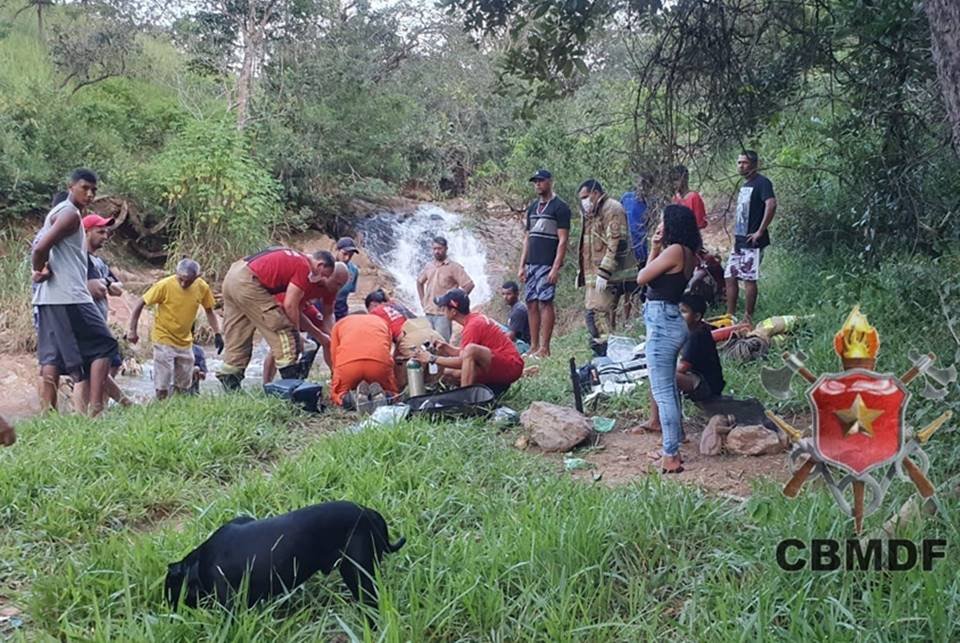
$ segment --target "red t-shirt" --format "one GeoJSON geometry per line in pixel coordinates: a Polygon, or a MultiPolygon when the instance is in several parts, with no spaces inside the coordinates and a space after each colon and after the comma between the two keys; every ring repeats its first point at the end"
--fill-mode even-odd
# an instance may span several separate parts
{"type": "Polygon", "coordinates": [[[496,383],[501,379],[506,382],[518,379],[522,373],[523,367],[523,361],[513,342],[509,338],[499,325],[484,315],[477,313],[472,313],[466,316],[461,337],[461,346],[465,347],[470,344],[476,344],[487,347],[493,354],[493,362],[490,369],[491,382],[496,383]]]}
{"type": "Polygon", "coordinates": [[[403,327],[407,320],[411,318],[399,307],[391,303],[387,303],[378,306],[369,313],[381,318],[386,321],[389,327],[391,335],[394,341],[398,341],[402,334],[403,327]]]}
{"type": "Polygon", "coordinates": [[[702,229],[708,226],[705,206],[704,202],[699,193],[692,191],[683,197],[675,195],[673,199],[673,203],[685,206],[692,210],[695,216],[698,228],[702,229]]]}
{"type": "Polygon", "coordinates": [[[293,283],[306,293],[310,291],[314,285],[309,282],[310,264],[306,256],[301,253],[288,249],[278,249],[259,254],[248,262],[248,266],[263,286],[272,294],[285,292],[289,284],[293,283]]]}
{"type": "MultiPolygon", "coordinates": [[[[319,309],[308,300],[305,298],[301,300],[301,313],[308,318],[315,326],[320,327],[323,317],[319,309]]],[[[276,302],[282,307],[285,297],[285,293],[279,293],[274,295],[276,302]]]]}
{"type": "Polygon", "coordinates": [[[259,254],[248,262],[248,266],[263,286],[272,294],[284,293],[291,282],[304,292],[303,301],[319,299],[328,306],[332,306],[336,297],[336,291],[329,291],[321,284],[317,284],[309,282],[310,270],[310,263],[306,256],[301,253],[288,249],[277,249],[259,254]]]}

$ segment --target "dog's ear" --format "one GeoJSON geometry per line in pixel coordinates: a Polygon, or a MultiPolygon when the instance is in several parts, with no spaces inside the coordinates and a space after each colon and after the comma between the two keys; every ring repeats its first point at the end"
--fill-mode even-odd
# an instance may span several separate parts
{"type": "Polygon", "coordinates": [[[203,592],[202,582],[199,572],[199,560],[194,560],[185,567],[184,579],[186,590],[186,595],[184,601],[189,607],[196,607],[197,603],[203,592]]]}
{"type": "Polygon", "coordinates": [[[182,562],[177,562],[169,564],[165,582],[165,597],[171,607],[176,610],[182,589],[184,577],[182,567],[182,562]]]}

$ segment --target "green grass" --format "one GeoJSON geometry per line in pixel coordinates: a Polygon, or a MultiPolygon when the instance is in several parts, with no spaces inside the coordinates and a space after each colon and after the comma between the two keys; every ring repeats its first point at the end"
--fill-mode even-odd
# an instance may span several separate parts
{"type": "MultiPolygon", "coordinates": [[[[774,547],[781,538],[846,537],[850,528],[825,494],[808,492],[799,501],[785,501],[772,485],[763,485],[745,506],[653,478],[615,491],[556,475],[556,463],[506,448],[504,439],[481,423],[407,423],[398,427],[304,440],[303,428],[283,405],[257,397],[205,398],[113,413],[97,423],[80,418],[35,420],[22,426],[19,445],[0,454],[0,498],[4,507],[0,577],[20,590],[13,597],[30,617],[24,637],[105,640],[324,640],[342,631],[364,638],[363,612],[348,599],[337,578],[316,578],[289,598],[266,607],[227,614],[217,609],[171,612],[161,601],[165,564],[181,557],[223,522],[243,512],[262,517],[328,499],[346,498],[377,508],[387,517],[393,537],[404,535],[409,543],[382,568],[383,606],[377,635],[387,640],[646,640],[662,635],[688,640],[753,640],[761,637],[955,640],[960,583],[954,573],[955,552],[933,572],[900,574],[782,573],[774,565],[774,547]]],[[[954,522],[932,524],[924,536],[956,531],[954,522]]]]}
{"type": "MultiPolygon", "coordinates": [[[[781,572],[775,564],[775,546],[783,538],[847,538],[852,527],[823,489],[810,484],[798,500],[786,500],[772,483],[759,482],[751,499],[741,504],[652,477],[615,490],[569,478],[557,462],[508,448],[514,437],[477,422],[433,424],[417,421],[355,434],[342,431],[353,419],[334,412],[306,421],[281,403],[257,396],[191,398],[110,412],[101,419],[46,417],[21,424],[19,444],[0,453],[0,592],[25,611],[27,623],[16,635],[24,639],[201,641],[326,640],[336,637],[391,641],[454,640],[630,641],[672,638],[679,640],[957,640],[960,636],[956,506],[904,535],[911,538],[947,538],[947,559],[927,573],[781,572]],[[408,543],[381,568],[382,603],[377,632],[366,631],[363,610],[352,603],[337,576],[314,578],[291,596],[265,606],[230,614],[218,609],[170,611],[161,601],[166,564],[179,559],[224,522],[241,513],[264,516],[331,499],[349,499],[378,509],[388,520],[392,537],[406,536],[408,543]]],[[[903,344],[947,342],[944,332],[920,316],[922,332],[903,325],[915,297],[930,297],[918,289],[899,295],[884,294],[904,266],[888,267],[874,293],[855,289],[856,279],[819,266],[804,268],[816,279],[797,281],[799,264],[778,253],[767,266],[759,315],[817,311],[818,318],[789,342],[806,348],[815,371],[836,366],[827,344],[853,301],[862,296],[866,312],[884,336],[881,366],[902,367],[903,344]]],[[[537,398],[570,405],[565,361],[573,353],[582,362],[588,353],[582,332],[558,340],[556,357],[543,362],[541,374],[514,388],[506,402],[520,411],[537,398]]],[[[943,484],[956,469],[956,433],[944,431],[929,444],[935,482],[943,484]]],[[[617,417],[644,411],[645,391],[603,404],[597,412],[617,417]]],[[[759,394],[756,363],[726,371],[734,391],[759,394]]],[[[867,527],[871,532],[912,492],[908,483],[897,483],[867,527]]],[[[936,405],[924,402],[910,409],[919,415],[935,413],[936,405]]]]}

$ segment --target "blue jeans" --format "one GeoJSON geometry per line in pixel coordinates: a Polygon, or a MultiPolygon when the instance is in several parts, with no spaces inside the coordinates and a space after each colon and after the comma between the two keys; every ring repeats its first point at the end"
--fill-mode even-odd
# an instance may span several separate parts
{"type": "Polygon", "coordinates": [[[426,316],[429,321],[432,328],[443,337],[444,341],[449,342],[452,335],[452,323],[444,314],[436,315],[427,314],[426,316]]]}
{"type": "Polygon", "coordinates": [[[644,322],[646,329],[646,343],[645,350],[652,395],[659,411],[662,430],[663,453],[668,456],[674,456],[678,454],[682,431],[682,419],[679,393],[676,381],[676,370],[679,353],[688,335],[688,329],[677,304],[661,301],[647,301],[644,306],[644,322]]]}

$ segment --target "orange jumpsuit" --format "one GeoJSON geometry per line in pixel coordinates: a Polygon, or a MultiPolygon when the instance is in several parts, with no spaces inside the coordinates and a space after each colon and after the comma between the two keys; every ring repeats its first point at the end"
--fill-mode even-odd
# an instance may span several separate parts
{"type": "Polygon", "coordinates": [[[344,395],[364,380],[370,383],[379,383],[386,393],[396,395],[398,390],[394,374],[394,363],[391,355],[392,337],[387,323],[380,317],[368,314],[352,314],[343,318],[334,325],[331,336],[331,352],[333,367],[333,374],[331,384],[331,396],[335,404],[341,405],[344,395]]]}

